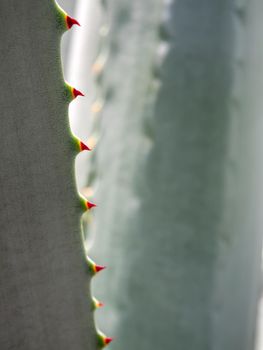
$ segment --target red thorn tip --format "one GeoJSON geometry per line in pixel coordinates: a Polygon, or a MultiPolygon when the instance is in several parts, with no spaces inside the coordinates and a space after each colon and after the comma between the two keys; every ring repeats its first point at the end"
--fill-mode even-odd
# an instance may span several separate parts
{"type": "Polygon", "coordinates": [[[68,29],[70,29],[73,25],[77,25],[80,26],[79,22],[73,18],[67,15],[66,17],[66,21],[68,29]]]}
{"type": "Polygon", "coordinates": [[[75,99],[77,96],[84,96],[84,94],[78,90],[74,88],[73,87],[72,92],[75,99]]]}
{"type": "Polygon", "coordinates": [[[113,338],[107,337],[106,336],[104,340],[106,345],[107,344],[108,344],[112,342],[113,338]]]}
{"type": "Polygon", "coordinates": [[[106,266],[95,265],[95,271],[98,272],[106,268],[106,266]]]}
{"type": "Polygon", "coordinates": [[[90,209],[97,206],[97,205],[88,201],[86,202],[86,206],[89,210],[90,209]]]}
{"type": "Polygon", "coordinates": [[[88,150],[86,151],[91,151],[91,150],[87,145],[80,141],[80,149],[81,151],[88,150]]]}
{"type": "Polygon", "coordinates": [[[103,307],[104,305],[104,303],[100,302],[98,302],[98,307],[103,307]]]}

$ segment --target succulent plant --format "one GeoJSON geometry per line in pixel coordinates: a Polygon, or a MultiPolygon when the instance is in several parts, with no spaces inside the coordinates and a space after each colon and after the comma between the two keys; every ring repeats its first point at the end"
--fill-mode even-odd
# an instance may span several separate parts
{"type": "Polygon", "coordinates": [[[110,339],[95,331],[92,316],[94,301],[89,294],[90,265],[83,249],[80,228],[80,217],[84,210],[93,208],[94,204],[79,196],[76,189],[73,169],[75,156],[81,150],[90,150],[83,141],[70,133],[68,118],[68,103],[78,96],[83,94],[63,80],[60,53],[60,42],[62,34],[78,22],[68,15],[53,1],[36,1],[30,0],[24,3],[11,0],[0,4],[0,16],[3,27],[1,34],[1,59],[2,63],[1,76],[2,92],[0,100],[2,111],[1,132],[1,227],[0,268],[1,272],[0,295],[0,349],[36,350],[97,349],[99,343],[108,343],[110,339]],[[13,17],[18,19],[13,25],[13,17]]]}
{"type": "Polygon", "coordinates": [[[109,345],[108,349],[123,350],[173,349],[178,350],[253,350],[259,290],[262,234],[261,214],[262,200],[261,185],[263,170],[261,159],[262,137],[263,44],[261,34],[263,8],[259,1],[201,0],[168,1],[154,0],[122,0],[93,2],[87,14],[87,23],[93,26],[86,38],[94,37],[93,50],[78,58],[93,81],[88,97],[86,92],[64,81],[60,61],[60,42],[62,33],[74,25],[79,28],[80,20],[68,15],[53,1],[30,0],[23,2],[9,0],[0,4],[1,32],[1,90],[0,205],[0,348],[24,350],[93,350],[109,345]],[[68,103],[83,94],[91,105],[85,121],[90,131],[87,140],[68,126],[68,103]],[[76,184],[81,193],[77,193],[73,164],[78,151],[84,151],[86,181],[76,184]],[[110,345],[112,339],[94,328],[93,313],[96,309],[96,327],[117,340],[110,345]],[[94,278],[90,294],[90,278],[103,269],[105,264],[108,269],[94,278]],[[100,16],[92,22],[93,7],[100,16]],[[82,212],[83,232],[79,226],[82,212]]]}

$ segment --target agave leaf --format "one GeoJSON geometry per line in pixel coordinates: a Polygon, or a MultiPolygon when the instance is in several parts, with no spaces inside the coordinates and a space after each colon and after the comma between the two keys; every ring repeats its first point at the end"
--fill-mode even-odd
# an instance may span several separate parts
{"type": "Polygon", "coordinates": [[[153,349],[200,350],[251,350],[254,346],[261,257],[262,225],[262,134],[263,42],[261,37],[262,25],[262,4],[258,1],[234,4],[230,0],[174,1],[116,1],[106,1],[107,18],[111,25],[107,41],[109,52],[106,64],[94,72],[98,77],[98,88],[106,96],[101,114],[98,134],[104,135],[87,161],[88,173],[87,186],[94,186],[97,206],[93,222],[87,221],[87,246],[94,258],[109,268],[93,281],[93,294],[107,305],[97,313],[97,325],[117,339],[110,347],[115,350],[153,349]]]}
{"type": "Polygon", "coordinates": [[[81,242],[79,218],[82,212],[75,186],[74,173],[74,159],[76,152],[72,150],[72,144],[68,120],[68,103],[63,99],[64,83],[61,70],[60,53],[60,40],[66,26],[53,1],[31,0],[24,2],[11,0],[0,3],[0,16],[2,28],[0,32],[1,50],[1,86],[0,103],[1,107],[0,148],[1,169],[0,176],[0,220],[1,224],[0,245],[0,349],[39,350],[84,350],[96,348],[96,334],[93,324],[88,285],[90,276],[87,272],[86,259],[81,242]]]}

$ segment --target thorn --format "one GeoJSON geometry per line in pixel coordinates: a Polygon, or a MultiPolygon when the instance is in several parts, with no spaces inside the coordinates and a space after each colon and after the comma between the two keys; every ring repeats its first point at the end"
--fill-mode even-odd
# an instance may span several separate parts
{"type": "Polygon", "coordinates": [[[89,210],[93,208],[93,207],[97,207],[97,205],[88,201],[86,201],[86,208],[89,210]]]}
{"type": "Polygon", "coordinates": [[[63,92],[64,98],[65,100],[66,98],[67,102],[70,102],[78,96],[84,96],[84,94],[70,85],[66,82],[64,84],[64,88],[63,92]]]}
{"type": "Polygon", "coordinates": [[[96,309],[100,308],[104,306],[104,304],[96,299],[94,296],[93,299],[92,297],[94,309],[96,309]]]}
{"type": "Polygon", "coordinates": [[[92,259],[87,256],[87,261],[89,268],[90,266],[91,271],[93,274],[93,275],[97,273],[106,268],[106,266],[97,265],[92,259]]]}
{"type": "Polygon", "coordinates": [[[98,333],[98,338],[99,346],[103,348],[104,347],[106,346],[112,342],[113,338],[105,336],[103,333],[99,332],[98,333]]]}
{"type": "Polygon", "coordinates": [[[93,150],[89,147],[78,138],[74,135],[73,134],[73,139],[74,143],[77,147],[79,151],[90,151],[93,150]]]}
{"type": "Polygon", "coordinates": [[[78,90],[74,88],[72,88],[72,94],[75,99],[77,96],[84,96],[84,94],[78,90]]]}
{"type": "Polygon", "coordinates": [[[64,31],[70,29],[73,25],[77,25],[80,26],[79,22],[75,19],[69,16],[61,7],[57,2],[55,2],[56,12],[56,16],[57,24],[58,28],[62,29],[64,31]]]}
{"type": "Polygon", "coordinates": [[[80,26],[79,22],[75,19],[67,15],[66,16],[66,20],[67,28],[69,29],[74,25],[76,25],[80,26]]]}
{"type": "Polygon", "coordinates": [[[97,205],[96,204],[89,201],[88,201],[81,196],[80,197],[81,207],[85,210],[89,210],[93,208],[93,207],[97,207],[97,205]]]}
{"type": "Polygon", "coordinates": [[[98,308],[104,307],[104,303],[100,302],[98,302],[97,305],[98,308]]]}
{"type": "Polygon", "coordinates": [[[96,273],[100,272],[100,271],[105,269],[106,267],[107,266],[96,265],[95,263],[94,268],[96,273]]]}
{"type": "Polygon", "coordinates": [[[85,144],[81,141],[79,141],[79,147],[81,151],[86,151],[84,150],[91,151],[91,149],[85,144]]]}
{"type": "Polygon", "coordinates": [[[105,337],[105,339],[104,340],[106,345],[107,345],[112,342],[113,338],[109,337],[105,337]]]}

